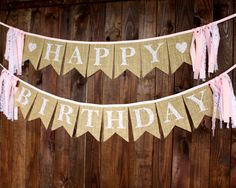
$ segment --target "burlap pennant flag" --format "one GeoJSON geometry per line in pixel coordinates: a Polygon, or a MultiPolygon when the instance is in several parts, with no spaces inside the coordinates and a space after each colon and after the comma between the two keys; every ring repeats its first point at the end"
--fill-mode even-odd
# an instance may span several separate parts
{"type": "Polygon", "coordinates": [[[87,132],[91,133],[97,141],[100,141],[100,137],[102,120],[102,108],[90,106],[80,106],[78,120],[77,126],[76,137],[78,137],[86,133],[87,132]]]}
{"type": "Polygon", "coordinates": [[[114,77],[113,76],[113,69],[114,49],[114,45],[108,44],[92,44],[90,45],[89,56],[87,72],[87,75],[88,77],[92,75],[99,70],[101,70],[110,78],[114,77]]]}
{"type": "Polygon", "coordinates": [[[166,73],[169,74],[169,61],[167,44],[166,39],[157,39],[155,40],[149,41],[140,43],[141,54],[142,66],[142,75],[143,77],[148,73],[154,68],[157,68],[166,73]]]}
{"type": "Polygon", "coordinates": [[[37,94],[37,92],[33,89],[29,87],[22,82],[19,82],[19,85],[15,96],[15,100],[16,106],[20,108],[24,118],[26,118],[30,110],[32,105],[33,105],[35,98],[37,94]]]}
{"type": "Polygon", "coordinates": [[[29,60],[35,69],[37,70],[40,59],[42,52],[44,43],[44,39],[41,38],[28,35],[25,35],[24,49],[23,52],[23,62],[29,60]]]}
{"type": "Polygon", "coordinates": [[[58,75],[59,74],[60,74],[62,66],[65,49],[66,43],[57,41],[49,40],[45,40],[44,43],[43,51],[39,67],[39,69],[41,69],[49,65],[50,65],[54,68],[58,75]]]}
{"type": "Polygon", "coordinates": [[[44,125],[46,129],[47,129],[52,118],[56,105],[57,101],[55,98],[45,94],[39,93],[38,93],[31,111],[28,118],[29,121],[39,118],[40,118],[44,125]]]}
{"type": "Polygon", "coordinates": [[[210,116],[212,116],[213,110],[213,95],[211,90],[209,86],[208,85],[201,88],[195,90],[184,95],[183,94],[184,101],[190,114],[191,118],[193,122],[194,127],[197,128],[205,115],[210,116]]]}
{"type": "Polygon", "coordinates": [[[122,138],[128,142],[129,141],[128,132],[128,108],[124,107],[112,107],[108,108],[104,108],[103,111],[103,141],[105,141],[108,139],[115,133],[122,137],[122,138]]]}
{"type": "Polygon", "coordinates": [[[63,74],[65,74],[67,73],[74,68],[79,71],[81,75],[85,77],[86,75],[87,64],[88,60],[89,44],[68,43],[67,43],[66,46],[65,54],[65,58],[63,70],[63,74]]]}
{"type": "Polygon", "coordinates": [[[168,47],[170,62],[170,72],[173,74],[184,62],[191,65],[192,64],[190,54],[190,48],[192,37],[192,33],[188,33],[186,34],[180,35],[173,37],[167,38],[168,47]]]}
{"type": "Polygon", "coordinates": [[[155,104],[144,104],[146,105],[141,105],[130,107],[129,106],[129,111],[131,120],[133,136],[134,136],[134,141],[136,141],[145,131],[148,132],[154,136],[158,138],[160,138],[160,134],[158,122],[157,118],[157,114],[155,104]]]}
{"type": "Polygon", "coordinates": [[[73,133],[76,121],[79,107],[77,104],[71,103],[66,101],[58,100],[58,101],[55,114],[54,117],[52,128],[52,130],[54,130],[60,127],[64,127],[65,129],[71,137],[73,134],[73,133]]]}
{"type": "Polygon", "coordinates": [[[158,115],[160,119],[161,126],[163,133],[164,137],[167,137],[174,127],[175,126],[177,126],[188,131],[191,131],[191,129],[187,115],[182,96],[178,97],[176,97],[157,102],[156,104],[158,115]]]}
{"type": "Polygon", "coordinates": [[[114,78],[116,78],[122,73],[127,70],[131,71],[134,74],[139,77],[140,77],[141,73],[141,63],[140,50],[139,43],[129,43],[125,44],[116,44],[115,47],[115,67],[114,78]]]}

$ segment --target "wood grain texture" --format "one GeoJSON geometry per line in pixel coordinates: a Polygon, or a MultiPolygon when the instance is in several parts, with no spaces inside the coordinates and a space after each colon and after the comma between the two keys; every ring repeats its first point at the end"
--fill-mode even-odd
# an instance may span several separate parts
{"type": "MultiPolygon", "coordinates": [[[[154,138],[153,155],[153,187],[167,187],[167,188],[171,187],[172,167],[172,153],[173,141],[172,143],[173,135],[172,131],[169,136],[165,139],[159,140],[154,138]]],[[[170,0],[166,1],[160,0],[157,3],[157,23],[156,27],[158,36],[163,35],[169,34],[175,32],[175,1],[170,0]]],[[[173,94],[174,88],[174,75],[168,75],[157,69],[156,70],[156,79],[155,94],[155,98],[159,98],[173,94]]]]}
{"type": "MultiPolygon", "coordinates": [[[[172,187],[179,187],[186,188],[190,187],[190,155],[192,136],[191,132],[184,131],[177,127],[174,129],[173,142],[173,149],[172,172],[172,187]]],[[[176,23],[175,21],[176,32],[189,29],[193,27],[194,5],[194,1],[182,0],[177,0],[176,3],[176,23]]],[[[184,64],[176,71],[175,75],[175,93],[177,93],[193,86],[192,80],[188,78],[192,78],[192,67],[186,64],[184,64]]]]}
{"type": "MultiPolygon", "coordinates": [[[[98,143],[90,134],[86,134],[86,172],[85,187],[101,187],[101,143],[98,143]]],[[[104,32],[105,22],[105,12],[106,8],[105,4],[95,4],[93,5],[89,5],[88,8],[89,11],[87,12],[89,17],[90,31],[90,40],[99,41],[104,40],[104,36],[105,36],[104,32]]],[[[96,73],[91,77],[87,79],[87,101],[89,102],[101,104],[102,102],[103,80],[103,72],[99,71],[96,73]]]]}
{"type": "MultiPolygon", "coordinates": [[[[53,187],[67,187],[69,183],[69,171],[68,167],[71,162],[70,160],[69,162],[70,156],[70,144],[71,140],[69,134],[65,131],[66,130],[62,127],[55,131],[55,148],[53,166],[54,164],[53,171],[53,187]]],[[[62,9],[58,9],[58,13],[57,17],[58,23],[57,28],[58,26],[58,34],[60,38],[68,38],[69,36],[69,28],[67,20],[68,20],[69,16],[69,9],[66,7],[62,9]]],[[[56,85],[57,87],[57,95],[66,98],[71,98],[71,73],[67,74],[63,77],[57,76],[56,78],[57,83],[61,83],[56,85]]]]}
{"type": "MultiPolygon", "coordinates": [[[[18,121],[14,122],[10,127],[10,150],[11,152],[9,164],[9,172],[10,170],[9,176],[11,173],[11,178],[9,184],[12,187],[25,187],[26,185],[25,177],[27,169],[25,164],[26,158],[26,127],[28,123],[25,121],[21,113],[21,111],[19,114],[18,121]],[[18,169],[13,171],[12,169],[18,169]]],[[[30,24],[31,11],[16,10],[10,12],[7,21],[10,24],[16,26],[20,25],[20,28],[23,29],[28,30],[28,28],[30,24]]],[[[27,74],[26,74],[21,78],[29,81],[29,78],[27,74]]]]}
{"type": "MultiPolygon", "coordinates": [[[[83,136],[76,138],[71,139],[70,148],[69,166],[68,179],[68,187],[83,187],[85,180],[85,171],[86,149],[86,137],[84,134],[83,136]]],[[[69,34],[70,39],[75,40],[88,40],[88,20],[86,16],[84,20],[84,6],[73,6],[68,9],[69,16],[67,17],[68,21],[68,28],[70,29],[69,34]]],[[[71,89],[71,99],[78,101],[86,101],[86,79],[76,71],[74,70],[68,74],[70,74],[71,86],[70,91],[71,89]]]]}
{"type": "MultiPolygon", "coordinates": [[[[223,128],[216,130],[216,136],[211,138],[211,144],[210,167],[210,187],[229,187],[230,183],[230,164],[231,142],[231,130],[223,128]]],[[[219,49],[219,56],[218,61],[220,72],[222,72],[232,66],[233,58],[233,29],[232,20],[224,23],[219,26],[221,35],[221,41],[219,49]]],[[[229,14],[233,13],[233,1],[229,1],[215,0],[214,3],[214,19],[219,19],[229,14]]],[[[217,126],[219,127],[219,123],[217,126]]]]}
{"type": "MultiPolygon", "coordinates": [[[[119,187],[128,187],[128,143],[116,134],[109,139],[101,144],[101,182],[100,186],[105,188],[114,187],[114,188],[119,187]],[[113,163],[109,163],[111,155],[112,157],[113,163]]],[[[105,36],[105,40],[112,41],[117,40],[121,40],[121,29],[123,25],[121,25],[122,13],[122,3],[110,3],[106,5],[105,36]]],[[[112,80],[103,73],[103,88],[102,103],[106,104],[117,103],[121,103],[120,97],[120,93],[116,91],[120,90],[120,78],[112,80]]]]}
{"type": "MultiPolygon", "coordinates": [[[[40,120],[26,122],[21,115],[19,120],[13,123],[9,121],[1,113],[0,120],[0,187],[40,187],[44,188],[51,187],[93,188],[97,187],[106,188],[126,188],[150,187],[166,188],[175,187],[179,188],[236,187],[236,132],[232,129],[220,129],[217,124],[216,136],[212,137],[211,130],[211,121],[210,117],[205,117],[198,129],[191,134],[176,127],[167,138],[159,140],[147,132],[134,143],[130,124],[129,129],[130,142],[128,143],[115,134],[106,142],[99,143],[88,133],[78,138],[70,138],[63,128],[54,131],[46,130],[40,120]]],[[[116,1],[79,0],[51,1],[40,1],[3,0],[0,6],[9,9],[0,11],[0,20],[27,31],[60,38],[89,41],[105,41],[128,40],[164,35],[202,25],[221,18],[234,12],[236,3],[232,0],[190,0],[168,0],[116,1]]],[[[39,71],[35,71],[32,65],[26,62],[23,68],[24,72],[23,79],[35,86],[51,93],[78,101],[83,101],[100,104],[119,103],[128,103],[159,98],[176,93],[201,83],[192,79],[192,66],[182,65],[174,75],[168,75],[157,69],[151,71],[146,77],[139,79],[127,70],[116,79],[112,80],[100,71],[88,78],[83,78],[78,72],[74,70],[63,76],[58,76],[51,66],[39,71]]],[[[235,21],[230,21],[219,25],[221,34],[219,61],[220,70],[212,78],[235,63],[235,30],[235,21]]],[[[0,27],[0,58],[4,57],[6,29],[0,27]]],[[[230,74],[233,78],[235,86],[236,74],[230,74]]],[[[7,66],[5,60],[3,65],[7,66]]]]}
{"type": "MultiPolygon", "coordinates": [[[[152,135],[148,133],[144,133],[138,140],[134,142],[132,141],[129,145],[129,149],[131,157],[130,160],[130,176],[131,180],[129,186],[132,187],[152,187],[153,169],[153,153],[152,155],[153,147],[153,139],[154,139],[152,135]]],[[[139,24],[138,33],[138,38],[144,38],[156,36],[156,16],[152,13],[156,11],[156,1],[151,1],[149,2],[133,3],[130,5],[130,24],[127,20],[127,24],[134,25],[134,26],[139,24]],[[131,19],[138,13],[133,9],[131,9],[132,5],[136,4],[136,10],[140,12],[136,19],[131,19]]],[[[131,94],[137,95],[133,97],[138,101],[150,100],[155,98],[155,68],[144,78],[142,78],[137,81],[135,77],[130,79],[135,79],[137,85],[131,90],[131,94]]],[[[135,33],[135,30],[132,31],[135,33]]]]}
{"type": "MultiPolygon", "coordinates": [[[[209,186],[209,165],[210,155],[211,131],[211,120],[209,117],[205,117],[202,121],[198,128],[193,130],[192,137],[192,142],[190,150],[190,187],[200,187],[204,188],[209,186]]],[[[209,23],[214,20],[213,19],[213,1],[211,0],[207,1],[203,0],[204,1],[195,1],[194,8],[195,15],[194,18],[194,26],[196,27],[209,23]]],[[[195,85],[199,84],[199,82],[195,80],[194,85],[195,85]]]]}
{"type": "MultiPolygon", "coordinates": [[[[236,130],[234,129],[232,129],[231,142],[231,151],[230,168],[230,187],[236,187],[236,130]]],[[[234,18],[233,23],[233,41],[235,41],[236,37],[236,21],[234,18]]],[[[233,63],[234,65],[236,62],[236,56],[234,54],[236,54],[236,43],[233,42],[233,63]]],[[[233,83],[235,83],[236,79],[236,75],[234,71],[232,74],[233,79],[233,83]]],[[[233,11],[234,13],[236,9],[236,5],[234,2],[233,7],[233,11]]],[[[234,86],[234,92],[235,94],[236,89],[234,86]]]]}
{"type": "MultiPolygon", "coordinates": [[[[2,187],[6,187],[10,185],[11,179],[11,175],[10,166],[11,162],[9,161],[11,152],[10,154],[11,149],[10,144],[10,127],[11,123],[8,121],[7,120],[5,116],[1,113],[1,117],[0,136],[0,145],[1,143],[0,150],[0,186],[2,187]]],[[[4,52],[5,48],[5,41],[3,40],[4,41],[0,43],[0,53],[1,57],[0,58],[3,59],[4,52]]],[[[1,12],[0,15],[0,20],[6,22],[7,20],[7,15],[9,15],[5,12],[1,12]]],[[[2,27],[1,28],[1,38],[5,38],[6,34],[6,29],[2,27]]],[[[3,64],[5,65],[4,61],[3,64]]]]}
{"type": "MultiPolygon", "coordinates": [[[[41,127],[40,150],[40,175],[39,173],[40,181],[40,187],[53,187],[53,176],[55,153],[55,131],[51,132],[50,129],[51,125],[50,125],[48,130],[46,130],[42,125],[41,127]]],[[[60,15],[59,13],[59,9],[57,8],[47,8],[43,9],[39,9],[41,15],[41,19],[36,23],[40,25],[39,32],[42,32],[42,34],[48,36],[59,37],[59,21],[58,16],[60,15]],[[46,30],[42,28],[47,28],[46,30]]],[[[57,92],[57,75],[53,68],[49,66],[41,70],[42,76],[42,89],[51,93],[56,94],[57,92]],[[50,80],[50,82],[47,81],[50,80]]]]}
{"type": "MultiPolygon", "coordinates": [[[[26,132],[26,161],[25,163],[27,171],[26,172],[26,187],[33,187],[31,186],[39,187],[40,182],[39,178],[38,171],[40,167],[40,152],[39,148],[40,148],[41,126],[40,127],[41,123],[39,119],[27,123],[26,132]]],[[[39,88],[41,88],[42,84],[41,79],[41,75],[40,71],[36,71],[30,63],[26,63],[28,64],[25,64],[25,71],[27,71],[28,75],[28,82],[35,86],[39,88]]],[[[36,23],[40,16],[39,12],[36,10],[29,10],[30,12],[30,19],[28,19],[30,24],[27,30],[29,30],[33,32],[37,32],[38,27],[34,24],[36,23]]]]}

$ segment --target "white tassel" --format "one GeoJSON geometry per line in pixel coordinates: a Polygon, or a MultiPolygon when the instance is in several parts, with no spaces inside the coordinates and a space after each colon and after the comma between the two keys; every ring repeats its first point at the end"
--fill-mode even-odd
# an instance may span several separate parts
{"type": "Polygon", "coordinates": [[[15,109],[15,97],[17,81],[15,77],[14,76],[9,74],[8,72],[3,70],[0,77],[0,111],[4,114],[6,115],[7,119],[12,120],[16,120],[17,118],[17,112],[15,109]]]}
{"type": "Polygon", "coordinates": [[[212,25],[209,25],[209,29],[211,34],[210,43],[211,46],[209,47],[208,56],[209,61],[208,70],[209,73],[213,73],[218,70],[218,62],[217,64],[218,51],[220,40],[220,35],[218,25],[214,25],[216,24],[212,25]]]}
{"type": "Polygon", "coordinates": [[[14,28],[10,28],[7,33],[6,47],[4,56],[7,61],[8,59],[9,65],[9,67],[8,68],[11,74],[17,73],[19,75],[23,74],[22,73],[22,66],[23,56],[24,38],[24,32],[18,29],[14,28]]]}

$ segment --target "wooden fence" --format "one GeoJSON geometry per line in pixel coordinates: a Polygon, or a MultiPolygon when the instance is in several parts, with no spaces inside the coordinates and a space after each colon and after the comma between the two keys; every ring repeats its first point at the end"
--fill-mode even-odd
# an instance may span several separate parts
{"type": "MultiPolygon", "coordinates": [[[[45,130],[40,120],[25,122],[21,115],[19,120],[12,123],[1,114],[0,123],[0,188],[38,188],[58,187],[93,188],[97,187],[106,188],[134,188],[138,187],[143,188],[155,187],[162,188],[179,188],[236,187],[236,130],[217,128],[215,137],[211,133],[211,119],[206,117],[202,122],[199,128],[191,133],[177,128],[164,140],[158,140],[146,132],[137,142],[126,142],[116,135],[104,143],[97,142],[91,135],[87,134],[77,138],[70,138],[66,132],[61,128],[53,132],[45,130]]],[[[158,36],[189,29],[219,19],[235,12],[236,6],[234,0],[168,0],[146,1],[106,1],[60,0],[44,1],[1,0],[0,7],[0,20],[24,30],[49,36],[68,39],[91,41],[103,41],[126,40],[158,36]]],[[[46,68],[41,71],[35,71],[31,64],[25,63],[22,79],[48,92],[67,98],[75,100],[101,104],[118,103],[127,103],[154,99],[180,92],[200,83],[193,80],[191,65],[184,64],[174,75],[169,76],[158,70],[154,70],[144,78],[139,79],[129,72],[123,73],[118,79],[110,80],[104,73],[99,72],[86,80],[75,70],[64,76],[58,76],[51,67],[46,68]]],[[[221,39],[219,57],[220,74],[236,62],[235,54],[236,50],[234,41],[236,33],[234,20],[220,24],[221,39]]],[[[1,58],[3,59],[6,29],[0,28],[0,39],[1,58]]],[[[231,74],[233,81],[236,78],[231,74]]]]}

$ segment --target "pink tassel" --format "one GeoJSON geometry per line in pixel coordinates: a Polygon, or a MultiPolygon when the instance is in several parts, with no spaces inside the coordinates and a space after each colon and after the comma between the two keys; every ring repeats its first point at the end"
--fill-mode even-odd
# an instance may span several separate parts
{"type": "Polygon", "coordinates": [[[195,29],[193,33],[192,43],[190,49],[190,54],[191,56],[194,75],[194,79],[196,79],[201,78],[199,79],[205,80],[206,76],[206,68],[207,70],[206,63],[206,55],[208,55],[208,72],[211,73],[216,72],[214,71],[218,70],[217,58],[219,45],[220,37],[218,26],[215,24],[209,24],[209,25],[198,28],[195,29]]]}
{"type": "Polygon", "coordinates": [[[206,76],[205,74],[206,70],[206,41],[205,34],[202,27],[194,30],[193,35],[192,42],[190,50],[194,75],[194,79],[198,79],[199,78],[205,80],[206,76]]]}
{"type": "Polygon", "coordinates": [[[213,93],[213,107],[212,126],[213,134],[214,136],[215,124],[216,115],[218,112],[220,116],[221,128],[222,126],[222,122],[228,123],[227,124],[228,129],[229,127],[230,119],[231,117],[232,127],[235,128],[236,126],[236,99],[233,90],[232,83],[230,77],[226,74],[223,75],[214,79],[210,85],[212,89],[213,93]]]}
{"type": "Polygon", "coordinates": [[[3,70],[0,77],[0,111],[4,113],[9,120],[16,120],[17,118],[17,111],[15,105],[15,94],[17,89],[16,84],[17,86],[17,80],[14,76],[9,74],[6,70],[3,70]]]}
{"type": "Polygon", "coordinates": [[[9,64],[9,71],[14,74],[15,73],[17,73],[19,75],[23,74],[22,73],[22,64],[24,40],[24,32],[18,29],[14,28],[10,28],[7,33],[7,37],[5,55],[5,59],[8,60],[9,64]]]}

